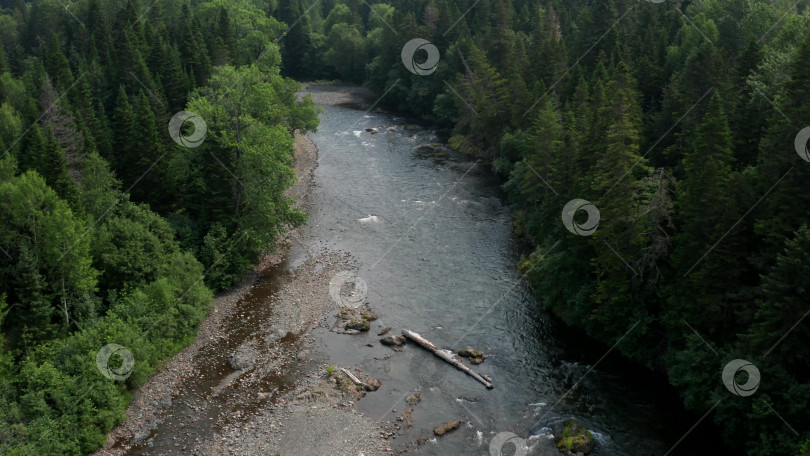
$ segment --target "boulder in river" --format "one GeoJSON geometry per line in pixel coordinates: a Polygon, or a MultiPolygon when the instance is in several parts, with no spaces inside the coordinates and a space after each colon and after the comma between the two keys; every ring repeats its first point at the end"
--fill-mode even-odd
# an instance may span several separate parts
{"type": "Polygon", "coordinates": [[[471,363],[475,364],[479,364],[483,363],[486,357],[483,352],[473,349],[463,349],[458,352],[459,356],[464,357],[469,359],[471,363]]]}
{"type": "Polygon", "coordinates": [[[285,329],[281,328],[277,328],[272,331],[267,335],[265,339],[268,344],[271,344],[287,336],[290,332],[285,329]]]}
{"type": "Polygon", "coordinates": [[[228,358],[228,362],[234,370],[244,370],[253,366],[258,355],[258,353],[254,346],[249,344],[245,344],[236,349],[228,358]]]}
{"type": "Polygon", "coordinates": [[[366,391],[376,391],[381,386],[381,382],[379,379],[375,378],[369,378],[365,383],[364,387],[366,391]]]}
{"type": "Polygon", "coordinates": [[[146,428],[139,428],[134,434],[131,440],[130,439],[130,444],[135,445],[140,444],[148,438],[150,433],[150,429],[146,428]]]}
{"type": "Polygon", "coordinates": [[[407,340],[404,336],[399,335],[390,336],[384,337],[380,339],[380,343],[387,346],[397,346],[395,347],[401,346],[405,344],[407,340]]]}
{"type": "Polygon", "coordinates": [[[572,419],[565,422],[565,426],[561,436],[557,443],[557,448],[569,454],[577,454],[588,455],[593,449],[595,445],[593,435],[577,420],[572,419]]]}
{"type": "Polygon", "coordinates": [[[344,308],[337,314],[337,320],[334,325],[332,331],[344,334],[356,334],[360,332],[370,331],[370,321],[376,320],[378,316],[368,309],[344,308]]]}
{"type": "Polygon", "coordinates": [[[345,327],[346,330],[369,331],[370,327],[369,321],[365,319],[355,319],[357,320],[352,320],[347,323],[345,327]]]}
{"type": "Polygon", "coordinates": [[[242,370],[247,368],[251,366],[252,364],[251,360],[245,357],[235,353],[229,356],[228,361],[231,367],[235,370],[242,370]]]}
{"type": "Polygon", "coordinates": [[[387,327],[383,329],[376,335],[381,336],[382,336],[389,332],[392,328],[391,327],[387,327]]]}
{"type": "Polygon", "coordinates": [[[434,429],[434,435],[441,436],[456,429],[460,427],[461,421],[459,420],[452,420],[454,421],[449,421],[442,425],[434,429]]]}

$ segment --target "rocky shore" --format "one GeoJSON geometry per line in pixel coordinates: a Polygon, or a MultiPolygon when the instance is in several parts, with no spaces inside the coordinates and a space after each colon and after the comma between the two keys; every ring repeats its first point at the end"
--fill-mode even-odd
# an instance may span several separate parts
{"type": "MultiPolygon", "coordinates": [[[[341,308],[329,294],[330,281],[338,272],[355,270],[357,266],[348,254],[323,249],[307,252],[307,258],[286,277],[269,304],[273,312],[260,321],[239,321],[246,316],[241,305],[257,284],[264,271],[281,263],[299,237],[297,230],[292,230],[280,243],[278,252],[262,258],[239,286],[217,296],[193,343],[172,358],[144,385],[135,392],[124,421],[111,432],[106,445],[94,454],[101,456],[132,454],[135,449],[139,454],[250,455],[287,455],[328,454],[378,456],[393,454],[385,438],[389,431],[353,409],[354,402],[365,394],[344,375],[313,353],[314,340],[307,333],[318,326],[327,327],[329,317],[341,308]],[[225,356],[232,372],[213,388],[202,392],[183,389],[201,375],[208,361],[217,359],[234,331],[234,322],[255,327],[251,336],[225,356]],[[177,401],[183,401],[183,418],[167,417],[177,401]],[[157,433],[163,434],[163,443],[153,446],[157,433]],[[166,435],[174,441],[167,450],[166,435]]],[[[317,148],[306,135],[295,135],[295,170],[299,181],[288,192],[305,211],[317,161],[317,148]]],[[[313,95],[318,104],[367,106],[372,94],[361,89],[341,90],[322,85],[313,95]]]]}

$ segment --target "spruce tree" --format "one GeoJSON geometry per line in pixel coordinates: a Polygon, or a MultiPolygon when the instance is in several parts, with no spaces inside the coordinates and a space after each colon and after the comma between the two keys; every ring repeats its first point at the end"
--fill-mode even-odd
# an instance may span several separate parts
{"type": "Polygon", "coordinates": [[[131,190],[132,200],[148,202],[158,211],[163,210],[170,200],[169,196],[173,194],[173,189],[165,187],[165,181],[162,177],[162,168],[156,165],[164,158],[165,149],[150,101],[144,92],[140,91],[136,101],[134,112],[135,116],[135,131],[131,132],[131,139],[138,139],[133,150],[137,157],[134,160],[137,177],[141,179],[131,190]]]}
{"type": "Polygon", "coordinates": [[[119,86],[117,99],[115,104],[114,125],[114,135],[115,141],[112,156],[106,157],[112,163],[122,179],[126,188],[133,184],[137,177],[137,164],[139,160],[139,150],[141,142],[139,138],[138,125],[136,114],[123,85],[119,86]]]}
{"type": "Polygon", "coordinates": [[[722,338],[731,298],[729,294],[736,290],[730,289],[728,285],[737,281],[730,278],[737,276],[745,261],[734,262],[742,252],[734,253],[735,233],[731,233],[719,243],[720,238],[739,220],[741,215],[734,203],[732,180],[734,175],[733,166],[732,138],[720,96],[716,91],[711,100],[707,112],[698,128],[693,147],[685,156],[683,161],[684,175],[677,188],[676,211],[676,223],[679,233],[674,237],[673,259],[674,273],[683,278],[675,282],[671,290],[669,302],[670,309],[669,320],[672,325],[681,325],[681,319],[689,318],[692,325],[703,330],[704,336],[722,338]]]}
{"type": "Polygon", "coordinates": [[[650,171],[639,152],[641,125],[640,95],[636,88],[636,80],[623,62],[610,71],[614,73],[606,87],[603,105],[598,112],[599,117],[609,119],[610,124],[604,134],[605,150],[593,165],[591,172],[592,192],[598,198],[594,201],[600,213],[600,225],[590,240],[597,255],[595,262],[598,279],[594,305],[592,330],[604,340],[614,340],[621,336],[632,322],[640,316],[636,302],[640,281],[639,262],[645,242],[646,227],[639,215],[641,179],[649,175],[650,171]]]}
{"type": "Polygon", "coordinates": [[[21,153],[20,162],[21,170],[35,170],[60,197],[68,201],[73,209],[78,209],[78,197],[74,180],[70,175],[67,168],[67,160],[63,151],[54,137],[50,129],[44,130],[40,126],[35,124],[27,134],[21,153]]]}
{"type": "Polygon", "coordinates": [[[23,243],[19,248],[19,256],[15,271],[15,292],[17,303],[9,319],[19,328],[18,336],[29,346],[49,340],[54,334],[53,320],[56,312],[45,292],[45,285],[35,254],[27,244],[23,243]]]}
{"type": "Polygon", "coordinates": [[[802,218],[796,216],[796,209],[810,207],[810,167],[806,159],[801,158],[794,143],[800,130],[810,125],[810,68],[807,64],[810,60],[810,36],[801,45],[789,69],[790,77],[785,85],[784,95],[780,97],[779,111],[772,113],[770,125],[760,144],[757,169],[757,193],[764,194],[775,182],[780,182],[772,191],[767,200],[768,204],[761,207],[755,212],[757,219],[756,231],[763,241],[763,247],[759,249],[762,264],[771,265],[785,240],[804,223],[802,218]]]}
{"type": "Polygon", "coordinates": [[[67,59],[62,51],[59,37],[55,31],[52,31],[49,38],[45,56],[45,68],[53,80],[56,88],[61,93],[67,90],[73,82],[74,78],[67,59]]]}

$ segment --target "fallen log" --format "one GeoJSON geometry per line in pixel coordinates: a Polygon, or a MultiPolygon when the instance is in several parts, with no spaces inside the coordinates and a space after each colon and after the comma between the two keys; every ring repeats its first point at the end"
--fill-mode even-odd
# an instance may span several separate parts
{"type": "Polygon", "coordinates": [[[352,381],[354,383],[357,385],[362,386],[365,388],[366,384],[359,380],[356,376],[346,369],[345,368],[341,368],[341,372],[342,370],[352,381]]]}
{"type": "Polygon", "coordinates": [[[476,379],[489,389],[495,388],[494,386],[489,378],[483,376],[478,374],[465,365],[449,350],[440,349],[417,333],[407,330],[403,330],[402,333],[405,337],[415,342],[424,348],[430,351],[436,356],[442,359],[476,379]]]}
{"type": "Polygon", "coordinates": [[[378,390],[381,385],[379,379],[374,378],[370,378],[367,382],[363,382],[353,374],[345,368],[340,368],[350,379],[355,385],[360,386],[367,391],[374,391],[378,390]]]}

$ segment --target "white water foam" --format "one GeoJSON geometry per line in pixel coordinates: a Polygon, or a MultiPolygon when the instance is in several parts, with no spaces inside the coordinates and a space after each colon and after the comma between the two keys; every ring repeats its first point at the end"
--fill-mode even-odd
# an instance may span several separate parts
{"type": "Polygon", "coordinates": [[[369,214],[368,217],[363,218],[356,220],[362,224],[375,224],[380,223],[379,218],[375,215],[373,215],[369,214]]]}

